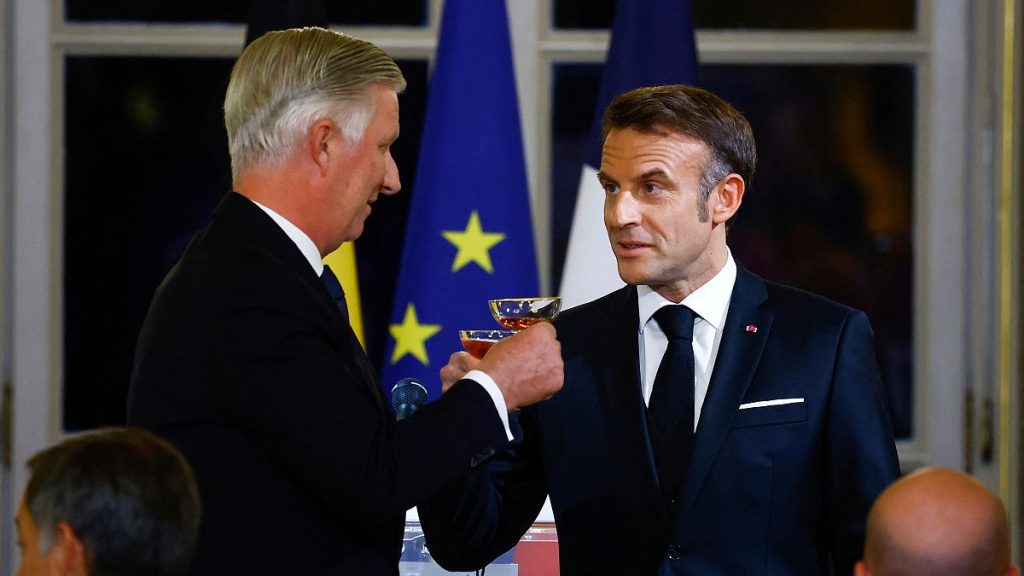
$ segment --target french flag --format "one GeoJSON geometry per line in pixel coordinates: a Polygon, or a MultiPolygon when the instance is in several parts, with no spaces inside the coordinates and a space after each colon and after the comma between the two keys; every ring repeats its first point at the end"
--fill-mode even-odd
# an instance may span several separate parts
{"type": "Polygon", "coordinates": [[[692,12],[689,0],[619,0],[617,7],[586,159],[582,170],[560,289],[564,308],[582,304],[602,296],[622,286],[603,222],[604,192],[597,179],[602,149],[601,120],[605,108],[619,94],[638,87],[667,84],[695,84],[697,76],[697,57],[692,12]]]}

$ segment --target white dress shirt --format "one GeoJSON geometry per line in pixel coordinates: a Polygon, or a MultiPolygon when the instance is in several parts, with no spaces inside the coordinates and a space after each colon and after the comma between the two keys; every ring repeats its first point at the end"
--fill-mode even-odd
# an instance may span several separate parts
{"type": "Polygon", "coordinates": [[[638,331],[639,357],[643,396],[645,404],[649,403],[656,374],[668,344],[667,338],[653,316],[658,309],[666,305],[683,304],[689,307],[696,315],[692,342],[694,354],[695,391],[693,424],[696,430],[718,352],[731,296],[737,273],[736,265],[729,251],[725,266],[709,281],[689,295],[680,303],[671,302],[647,286],[641,285],[637,287],[638,297],[639,323],[638,331]]]}
{"type": "MultiPolygon", "coordinates": [[[[257,202],[252,202],[262,210],[276,223],[300,251],[311,266],[318,277],[322,275],[324,266],[319,251],[314,243],[301,229],[273,210],[257,202]]],[[[482,386],[492,399],[509,441],[513,439],[509,424],[507,407],[500,389],[489,375],[479,370],[472,370],[463,377],[475,382],[482,386]]]]}

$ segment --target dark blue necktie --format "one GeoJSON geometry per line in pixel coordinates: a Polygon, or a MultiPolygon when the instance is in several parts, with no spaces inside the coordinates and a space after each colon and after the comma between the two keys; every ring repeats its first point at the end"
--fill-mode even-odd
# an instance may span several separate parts
{"type": "MultiPolygon", "coordinates": [[[[383,412],[389,413],[383,394],[377,383],[373,368],[351,329],[343,330],[348,336],[355,351],[354,361],[362,375],[362,379],[369,388],[371,393],[383,412]]],[[[344,291],[338,279],[329,266],[325,265],[320,278],[341,314],[346,324],[350,322],[344,291]]]]}
{"type": "Polygon", "coordinates": [[[347,323],[348,318],[347,304],[344,291],[338,279],[329,266],[325,265],[320,278],[339,310],[347,323]]]}
{"type": "Polygon", "coordinates": [[[656,375],[648,409],[649,415],[655,431],[652,438],[655,450],[655,458],[660,486],[664,496],[672,503],[689,467],[694,441],[694,362],[692,340],[695,315],[687,306],[671,305],[662,308],[653,316],[668,338],[668,345],[656,375]]]}
{"type": "Polygon", "coordinates": [[[666,441],[677,427],[686,426],[687,435],[692,435],[694,422],[694,361],[692,341],[695,316],[691,309],[682,305],[663,306],[653,315],[668,339],[668,345],[656,375],[649,404],[649,411],[661,439],[666,441]]]}

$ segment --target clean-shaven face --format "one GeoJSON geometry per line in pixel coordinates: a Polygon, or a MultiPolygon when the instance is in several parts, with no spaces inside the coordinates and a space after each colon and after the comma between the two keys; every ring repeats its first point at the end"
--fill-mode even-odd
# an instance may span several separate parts
{"type": "Polygon", "coordinates": [[[395,194],[402,188],[397,167],[389,149],[399,135],[399,106],[395,90],[382,85],[376,85],[370,88],[375,110],[361,142],[353,143],[344,140],[339,132],[335,137],[343,151],[343,161],[336,164],[336,187],[328,207],[340,238],[337,243],[354,240],[362,234],[364,223],[371,212],[371,204],[377,200],[379,194],[395,194]]]}
{"type": "Polygon", "coordinates": [[[628,128],[611,131],[605,139],[599,178],[605,191],[604,220],[621,278],[628,284],[647,285],[664,296],[681,291],[688,293],[687,286],[699,286],[712,277],[721,265],[724,243],[719,249],[710,219],[699,217],[699,182],[710,151],[704,143],[679,134],[642,132],[628,128]]]}

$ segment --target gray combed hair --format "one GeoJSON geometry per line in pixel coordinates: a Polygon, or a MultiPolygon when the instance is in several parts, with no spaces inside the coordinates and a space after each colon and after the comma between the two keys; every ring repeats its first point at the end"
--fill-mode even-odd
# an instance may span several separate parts
{"type": "Polygon", "coordinates": [[[310,27],[268,32],[250,44],[235,63],[225,97],[224,116],[232,165],[232,176],[235,181],[253,166],[277,166],[292,153],[296,144],[314,122],[331,117],[340,128],[345,139],[354,143],[360,142],[375,110],[368,89],[375,84],[387,86],[400,93],[405,89],[406,81],[394,60],[378,47],[367,41],[321,28],[310,27]]]}

